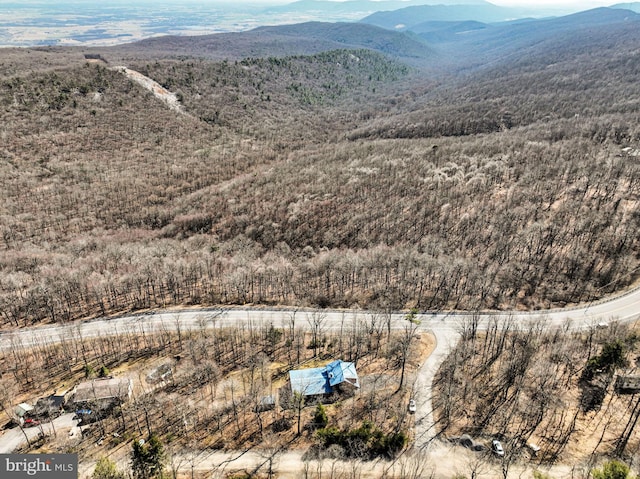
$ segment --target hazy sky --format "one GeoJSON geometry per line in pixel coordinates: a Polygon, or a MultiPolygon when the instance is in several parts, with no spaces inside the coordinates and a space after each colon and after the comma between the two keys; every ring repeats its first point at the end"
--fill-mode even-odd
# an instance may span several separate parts
{"type": "MultiPolygon", "coordinates": [[[[617,3],[622,3],[635,0],[525,0],[486,0],[496,5],[511,6],[542,6],[546,8],[556,6],[571,6],[578,10],[583,10],[600,6],[608,6],[617,3]]],[[[127,4],[180,3],[184,4],[193,3],[201,5],[206,5],[231,6],[240,4],[249,5],[281,5],[291,3],[297,0],[107,0],[114,4],[127,4]]],[[[18,5],[22,3],[23,5],[36,4],[46,4],[49,0],[0,0],[0,6],[8,4],[18,5]]],[[[104,5],[104,0],[63,0],[58,3],[65,4],[87,4],[104,5]]],[[[438,0],[432,0],[428,3],[437,4],[438,0]]],[[[464,4],[466,0],[460,0],[459,3],[464,4]]],[[[331,0],[334,1],[345,1],[343,0],[331,0]]]]}
{"type": "MultiPolygon", "coordinates": [[[[595,6],[606,6],[618,3],[626,3],[635,0],[525,0],[485,0],[491,3],[498,5],[529,6],[541,5],[546,6],[556,5],[560,4],[588,8],[595,6]]],[[[284,4],[293,3],[297,0],[108,0],[112,3],[125,3],[129,4],[142,3],[155,3],[159,1],[161,3],[195,3],[203,5],[209,4],[226,5],[232,6],[238,4],[284,4]]],[[[0,0],[0,5],[7,4],[46,4],[49,0],[0,0]]],[[[104,4],[104,0],[59,0],[58,3],[99,4],[104,4]]],[[[437,4],[439,0],[431,0],[427,3],[437,4]]],[[[460,0],[459,3],[464,4],[466,0],[460,0]]],[[[333,1],[346,1],[344,0],[330,0],[333,1]]]]}

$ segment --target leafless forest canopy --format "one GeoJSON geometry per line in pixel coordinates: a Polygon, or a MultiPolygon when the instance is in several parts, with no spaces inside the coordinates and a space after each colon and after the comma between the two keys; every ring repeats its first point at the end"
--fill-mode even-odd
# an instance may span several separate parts
{"type": "Polygon", "coordinates": [[[507,467],[525,453],[527,444],[535,444],[541,448],[534,459],[544,462],[565,458],[614,454],[620,457],[628,457],[636,452],[638,439],[635,428],[640,411],[636,391],[621,392],[613,378],[637,373],[638,333],[624,325],[614,324],[608,329],[593,327],[588,330],[569,334],[565,331],[546,332],[544,319],[529,325],[526,330],[516,331],[508,321],[494,321],[485,333],[478,331],[478,319],[470,317],[461,328],[462,339],[442,365],[434,382],[434,403],[438,423],[446,437],[459,437],[463,434],[485,439],[497,435],[503,436],[507,452],[507,467]]]}
{"type": "Polygon", "coordinates": [[[640,129],[638,119],[640,59],[633,34],[607,42],[594,41],[578,55],[570,42],[461,75],[429,74],[369,50],[338,50],[314,55],[221,61],[193,58],[129,61],[127,65],[177,93],[185,114],[175,112],[110,66],[118,63],[115,49],[109,63],[85,63],[79,50],[5,50],[0,79],[0,196],[0,311],[4,328],[134,310],[188,304],[277,304],[386,309],[463,309],[546,308],[595,299],[630,286],[637,277],[639,258],[640,129]]]}
{"type": "MultiPolygon", "coordinates": [[[[167,443],[169,463],[178,455],[197,463],[200,450],[246,450],[256,446],[280,451],[284,445],[308,447],[320,442],[313,433],[327,425],[336,430],[356,430],[364,424],[370,424],[390,435],[401,431],[406,438],[413,419],[407,410],[407,390],[414,386],[410,379],[427,352],[428,339],[417,334],[411,322],[403,332],[392,333],[388,328],[390,315],[373,315],[364,322],[344,314],[344,330],[327,331],[324,314],[319,312],[312,315],[289,313],[281,324],[257,326],[248,322],[236,328],[216,327],[214,315],[202,321],[199,328],[189,331],[171,328],[154,333],[141,326],[139,330],[97,339],[85,339],[75,331],[70,331],[56,344],[49,344],[46,339],[28,350],[16,344],[0,361],[4,373],[0,381],[0,409],[9,412],[20,397],[45,393],[96,376],[99,370],[116,373],[117,377],[133,379],[135,386],[131,402],[108,410],[93,427],[85,428],[80,440],[72,446],[83,461],[95,457],[98,442],[113,454],[121,454],[123,447],[140,436],[156,434],[167,443]],[[292,396],[287,379],[290,370],[325,364],[336,356],[357,364],[361,387],[357,395],[342,392],[325,399],[328,420],[324,425],[314,424],[313,407],[322,402],[318,397],[292,396]],[[278,397],[279,408],[261,408],[264,397],[278,397]],[[152,375],[160,369],[168,375],[160,381],[152,375]],[[305,325],[313,326],[309,332],[305,325]]],[[[55,439],[55,434],[44,441],[49,450],[68,452],[68,446],[55,439]]],[[[334,446],[332,450],[343,458],[348,451],[334,446]]],[[[35,441],[24,447],[30,450],[43,444],[35,441]]],[[[100,401],[91,401],[92,408],[100,409],[100,401]]],[[[174,323],[180,325],[180,314],[175,314],[174,323]]]]}

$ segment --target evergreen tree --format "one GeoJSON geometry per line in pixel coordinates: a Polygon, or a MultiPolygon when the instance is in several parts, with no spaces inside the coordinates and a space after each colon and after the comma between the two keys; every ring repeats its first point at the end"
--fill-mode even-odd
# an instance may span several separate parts
{"type": "Polygon", "coordinates": [[[153,434],[147,442],[137,441],[133,443],[131,463],[131,467],[134,479],[146,479],[161,478],[164,466],[164,449],[160,440],[153,434]]]}
{"type": "Polygon", "coordinates": [[[327,426],[328,422],[328,418],[325,407],[321,404],[318,404],[315,411],[313,421],[313,426],[316,428],[323,428],[327,426]]]}
{"type": "Polygon", "coordinates": [[[92,479],[124,479],[125,477],[124,472],[118,471],[115,462],[105,457],[101,457],[98,461],[95,467],[94,471],[92,475],[92,479]]]}
{"type": "Polygon", "coordinates": [[[625,464],[617,460],[612,460],[605,463],[600,469],[596,469],[592,470],[592,475],[593,479],[634,479],[634,476],[630,476],[630,468],[625,464]]]}

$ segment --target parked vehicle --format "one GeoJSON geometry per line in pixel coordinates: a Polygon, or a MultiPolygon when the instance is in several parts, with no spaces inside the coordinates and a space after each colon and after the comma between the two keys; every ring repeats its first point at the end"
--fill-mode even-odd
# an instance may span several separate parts
{"type": "Polygon", "coordinates": [[[416,401],[414,399],[410,399],[408,406],[408,411],[411,413],[415,413],[417,409],[416,401]]]}
{"type": "Polygon", "coordinates": [[[504,450],[500,441],[496,439],[492,440],[492,451],[498,456],[504,456],[504,450]]]}
{"type": "Polygon", "coordinates": [[[90,409],[78,409],[75,413],[74,419],[78,419],[78,425],[83,424],[88,424],[96,420],[96,414],[90,409]]]}
{"type": "Polygon", "coordinates": [[[24,427],[34,427],[40,425],[40,422],[37,420],[32,418],[28,418],[24,420],[24,427]]]}

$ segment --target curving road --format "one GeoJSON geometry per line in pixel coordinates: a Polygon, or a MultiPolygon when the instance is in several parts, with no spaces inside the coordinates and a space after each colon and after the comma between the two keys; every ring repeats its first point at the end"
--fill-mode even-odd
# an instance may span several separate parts
{"type": "MultiPolygon", "coordinates": [[[[13,347],[27,348],[43,344],[58,343],[74,336],[87,338],[129,332],[143,332],[148,333],[164,331],[189,330],[216,327],[230,327],[242,324],[285,326],[295,319],[296,327],[308,327],[312,317],[320,317],[323,329],[335,330],[352,325],[360,321],[370,323],[373,312],[360,310],[323,310],[282,308],[272,309],[262,308],[232,307],[223,308],[185,309],[98,319],[76,323],[43,326],[0,332],[0,351],[5,351],[13,347]]],[[[640,315],[640,286],[625,293],[605,300],[571,308],[535,311],[487,312],[424,312],[417,315],[421,330],[444,334],[450,337],[457,332],[462,321],[474,315],[478,317],[478,329],[485,329],[489,321],[510,320],[515,328],[524,327],[533,320],[543,318],[548,327],[558,327],[569,322],[572,329],[586,328],[614,320],[626,322],[637,319],[640,315]]],[[[404,328],[406,313],[397,312],[391,314],[392,329],[404,328]]]]}
{"type": "MultiPolygon", "coordinates": [[[[285,327],[294,321],[296,328],[310,328],[314,322],[321,325],[322,330],[347,330],[359,324],[371,324],[373,312],[356,310],[272,309],[235,307],[226,309],[214,308],[167,311],[100,319],[78,323],[29,328],[5,332],[0,335],[0,351],[62,342],[74,336],[87,338],[125,333],[150,333],[163,331],[194,330],[217,327],[256,326],[272,324],[277,327],[285,327]]],[[[483,330],[492,322],[508,321],[513,329],[525,328],[533,321],[543,321],[547,328],[562,327],[573,330],[604,326],[611,321],[630,322],[640,318],[640,287],[609,299],[587,304],[580,307],[529,312],[491,312],[467,313],[459,312],[418,313],[419,331],[430,332],[436,337],[436,349],[418,371],[416,399],[418,409],[415,422],[416,448],[425,449],[436,435],[431,402],[431,386],[435,373],[450,350],[457,342],[464,323],[475,317],[478,329],[483,330]]],[[[406,313],[394,313],[389,316],[391,328],[398,330],[407,326],[406,313]]],[[[386,322],[386,318],[379,316],[377,321],[386,322]]],[[[0,450],[5,441],[0,437],[0,450]]]]}

